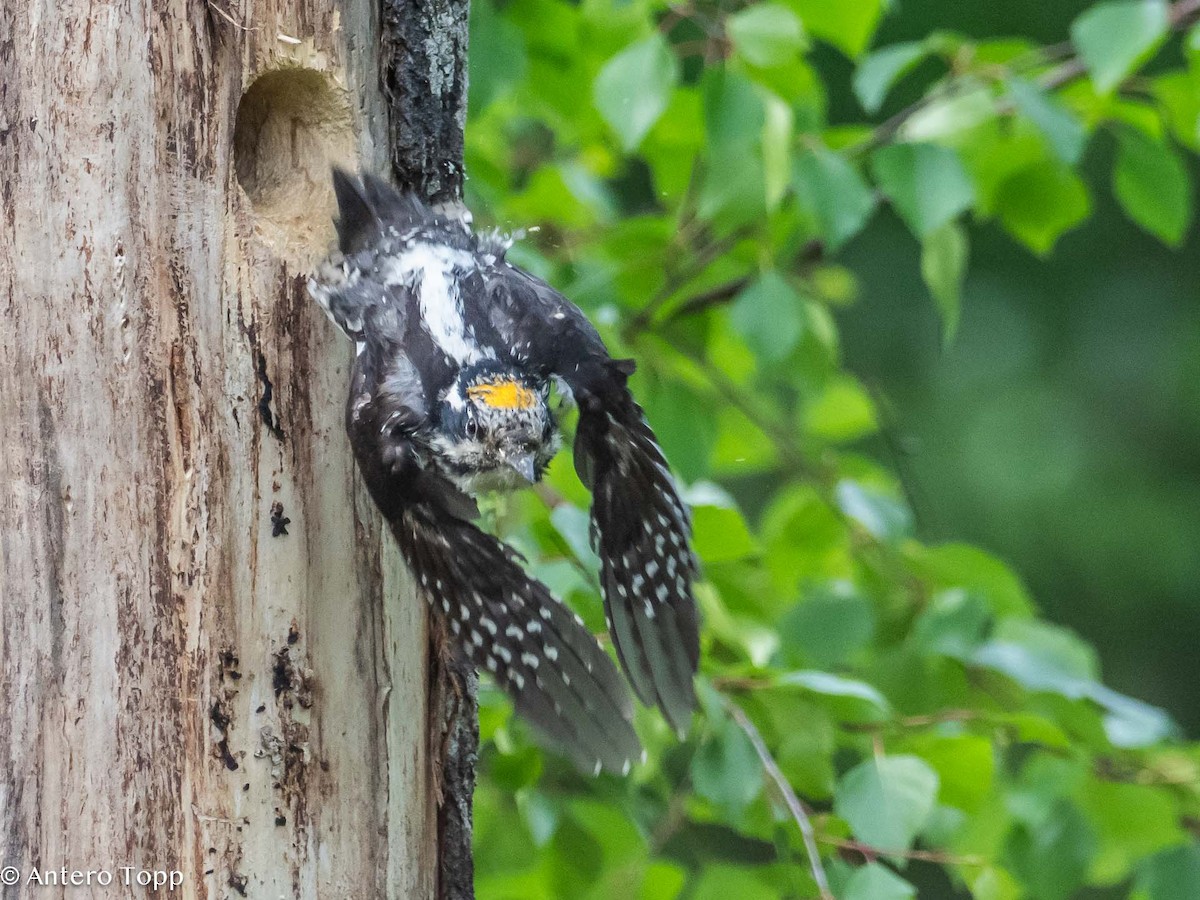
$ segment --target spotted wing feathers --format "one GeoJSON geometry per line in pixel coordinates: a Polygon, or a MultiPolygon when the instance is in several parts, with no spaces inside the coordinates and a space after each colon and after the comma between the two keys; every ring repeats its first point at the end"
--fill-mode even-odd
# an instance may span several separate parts
{"type": "Polygon", "coordinates": [[[622,664],[639,698],[646,704],[659,707],[677,732],[686,732],[695,704],[693,678],[698,666],[698,618],[691,590],[698,569],[692,550],[690,521],[655,436],[626,386],[635,367],[632,360],[611,359],[599,334],[579,309],[543,281],[510,265],[491,272],[489,290],[515,313],[511,344],[528,349],[528,363],[565,382],[581,412],[575,440],[575,462],[581,477],[592,490],[592,523],[602,567],[601,578],[610,630],[622,664]]]}
{"type": "Polygon", "coordinates": [[[680,735],[687,731],[696,701],[692,682],[699,659],[698,620],[691,587],[698,568],[691,546],[690,520],[654,435],[636,403],[627,394],[613,405],[584,401],[575,446],[577,466],[593,491],[592,521],[610,630],[623,666],[640,700],[658,707],[680,735]]]}
{"type": "Polygon", "coordinates": [[[552,596],[543,584],[526,576],[511,548],[467,522],[447,515],[424,503],[411,503],[392,524],[393,531],[423,590],[473,664],[492,675],[498,685],[510,695],[518,712],[547,740],[560,748],[585,770],[625,773],[642,753],[631,723],[632,707],[617,671],[584,623],[552,596]]]}

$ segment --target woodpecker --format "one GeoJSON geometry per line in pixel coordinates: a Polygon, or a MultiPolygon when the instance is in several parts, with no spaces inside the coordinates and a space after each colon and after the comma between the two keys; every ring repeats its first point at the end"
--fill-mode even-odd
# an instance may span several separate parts
{"type": "Polygon", "coordinates": [[[695,704],[693,679],[698,663],[698,617],[691,589],[699,567],[691,546],[690,518],[653,432],[627,386],[634,361],[611,358],[599,334],[579,309],[549,285],[505,259],[511,239],[472,230],[468,213],[439,210],[369,174],[359,179],[334,169],[339,248],[308,283],[311,295],[356,347],[345,423],[359,470],[431,606],[475,667],[490,673],[539,735],[586,769],[625,773],[641,752],[627,690],[608,656],[581,620],[524,570],[517,552],[476,526],[478,494],[514,490],[537,482],[562,443],[550,386],[580,410],[573,446],[576,470],[592,492],[591,523],[609,632],[628,681],[643,704],[657,706],[679,735],[686,733],[695,704]]]}

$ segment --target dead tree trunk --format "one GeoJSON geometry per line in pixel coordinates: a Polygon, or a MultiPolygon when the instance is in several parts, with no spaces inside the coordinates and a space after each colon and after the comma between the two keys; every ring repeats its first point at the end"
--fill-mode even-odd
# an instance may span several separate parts
{"type": "Polygon", "coordinates": [[[108,872],[114,886],[94,896],[142,896],[135,869],[179,872],[186,898],[433,898],[439,890],[437,790],[442,779],[441,740],[426,723],[445,719],[439,699],[430,707],[426,613],[353,470],[341,419],[351,352],[305,296],[304,277],[332,239],[328,162],[382,171],[387,166],[389,106],[379,73],[404,64],[389,47],[385,66],[376,0],[119,0],[110,4],[65,0],[56,6],[9,3],[0,14],[0,866],[20,873],[2,897],[93,896],[46,886],[48,876],[108,872]]]}

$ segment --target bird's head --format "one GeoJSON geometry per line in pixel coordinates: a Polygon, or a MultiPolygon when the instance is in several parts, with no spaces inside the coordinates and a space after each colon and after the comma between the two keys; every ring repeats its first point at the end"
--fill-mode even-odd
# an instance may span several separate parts
{"type": "Polygon", "coordinates": [[[464,480],[469,491],[514,489],[537,481],[557,449],[557,427],[549,402],[549,385],[500,363],[487,361],[463,368],[441,404],[441,429],[433,444],[445,465],[464,480]]]}

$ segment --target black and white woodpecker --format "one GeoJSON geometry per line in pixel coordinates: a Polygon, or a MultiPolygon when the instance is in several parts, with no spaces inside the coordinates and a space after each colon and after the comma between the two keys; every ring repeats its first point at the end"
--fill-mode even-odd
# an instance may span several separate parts
{"type": "Polygon", "coordinates": [[[678,733],[686,732],[695,704],[693,680],[698,661],[698,619],[691,589],[698,568],[691,546],[689,516],[651,428],[626,386],[634,362],[611,358],[597,332],[580,310],[552,287],[504,259],[510,240],[472,231],[465,213],[439,211],[367,174],[360,180],[335,169],[339,249],[308,284],[311,295],[357,347],[347,407],[347,429],[361,473],[428,600],[475,667],[491,673],[535,730],[586,769],[625,772],[641,753],[627,692],[611,661],[582,621],[525,572],[515,551],[475,526],[477,493],[513,490],[537,482],[560,445],[559,428],[549,400],[551,383],[581,411],[573,445],[576,470],[592,492],[591,517],[608,625],[621,664],[642,703],[658,707],[678,733]]]}

